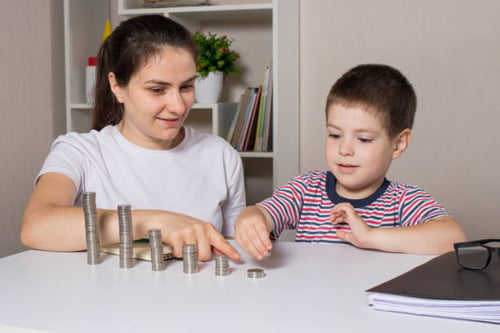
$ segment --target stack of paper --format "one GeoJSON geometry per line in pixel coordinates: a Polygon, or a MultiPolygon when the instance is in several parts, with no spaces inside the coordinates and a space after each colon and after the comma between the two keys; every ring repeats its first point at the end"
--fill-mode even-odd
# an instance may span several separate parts
{"type": "Polygon", "coordinates": [[[375,310],[396,312],[409,314],[430,316],[496,323],[500,323],[500,262],[494,258],[487,269],[480,271],[474,271],[461,268],[457,263],[454,252],[449,252],[433,259],[389,281],[367,290],[368,304],[375,310]]]}

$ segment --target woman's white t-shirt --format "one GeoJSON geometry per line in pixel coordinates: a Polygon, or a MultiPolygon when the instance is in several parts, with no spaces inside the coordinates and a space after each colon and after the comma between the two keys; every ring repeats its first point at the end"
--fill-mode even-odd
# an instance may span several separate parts
{"type": "Polygon", "coordinates": [[[122,136],[116,126],[108,126],[100,130],[82,134],[70,133],[60,136],[53,142],[51,149],[37,178],[48,172],[59,172],[72,179],[78,189],[74,205],[80,206],[83,192],[95,192],[97,209],[116,209],[119,204],[130,204],[133,209],[160,209],[181,213],[211,223],[226,236],[233,236],[235,218],[245,206],[245,196],[242,163],[239,154],[228,143],[218,136],[200,133],[185,125],[185,137],[179,145],[169,150],[150,150],[135,145],[122,136]]]}

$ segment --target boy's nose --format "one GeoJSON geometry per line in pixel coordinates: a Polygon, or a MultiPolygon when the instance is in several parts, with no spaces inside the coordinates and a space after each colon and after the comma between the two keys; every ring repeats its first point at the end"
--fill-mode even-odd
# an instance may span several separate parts
{"type": "Polygon", "coordinates": [[[339,146],[339,154],[343,156],[348,156],[353,155],[354,151],[351,143],[347,140],[342,140],[339,146]]]}

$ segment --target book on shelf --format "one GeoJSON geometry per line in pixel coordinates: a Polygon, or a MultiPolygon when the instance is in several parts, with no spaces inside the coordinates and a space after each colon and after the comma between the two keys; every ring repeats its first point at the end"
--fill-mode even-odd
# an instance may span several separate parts
{"type": "MultiPolygon", "coordinates": [[[[268,110],[269,106],[268,101],[272,100],[272,95],[268,95],[270,91],[270,85],[272,78],[271,65],[268,65],[264,70],[261,101],[259,107],[258,116],[256,125],[255,138],[253,146],[253,151],[258,152],[263,151],[267,151],[263,147],[264,136],[266,119],[269,112],[268,110]]],[[[272,89],[270,93],[272,94],[272,89]]]]}
{"type": "Polygon", "coordinates": [[[239,136],[239,131],[243,123],[243,120],[247,104],[250,96],[251,88],[247,88],[242,94],[236,111],[233,117],[228,134],[225,140],[230,143],[234,146],[235,138],[239,136]]]}
{"type": "Polygon", "coordinates": [[[258,151],[273,151],[272,142],[272,124],[273,102],[273,77],[272,62],[269,66],[268,83],[268,88],[267,93],[266,104],[264,113],[265,115],[263,121],[263,131],[262,140],[258,151]]]}
{"type": "Polygon", "coordinates": [[[264,69],[262,84],[256,87],[250,87],[245,89],[240,98],[238,106],[231,123],[226,140],[236,149],[240,151],[253,151],[257,152],[264,151],[269,151],[269,138],[272,134],[271,128],[272,124],[271,120],[272,114],[272,75],[271,64],[264,69]]]}
{"type": "Polygon", "coordinates": [[[492,262],[485,270],[475,271],[462,268],[457,263],[454,252],[449,252],[436,257],[421,265],[393,279],[367,290],[367,304],[375,310],[395,312],[409,314],[467,320],[487,322],[500,324],[500,262],[492,262]]]}
{"type": "Polygon", "coordinates": [[[233,119],[233,123],[229,131],[231,135],[227,141],[234,147],[236,146],[239,140],[240,135],[242,127],[243,127],[248,104],[252,94],[252,88],[247,88],[243,93],[239,102],[238,107],[233,119]]]}
{"type": "Polygon", "coordinates": [[[244,129],[240,138],[240,143],[236,148],[241,151],[249,151],[249,147],[252,145],[255,138],[256,116],[257,115],[261,99],[262,86],[258,86],[260,87],[254,88],[254,94],[252,100],[250,104],[250,108],[248,116],[245,122],[244,129]]]}

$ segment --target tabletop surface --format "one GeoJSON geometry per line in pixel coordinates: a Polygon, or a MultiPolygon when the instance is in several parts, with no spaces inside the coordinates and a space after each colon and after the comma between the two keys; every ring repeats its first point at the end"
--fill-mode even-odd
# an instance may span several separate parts
{"type": "Polygon", "coordinates": [[[200,272],[192,274],[183,273],[183,265],[181,260],[170,261],[162,272],[152,271],[151,262],[137,261],[131,269],[120,269],[118,256],[103,253],[101,265],[87,265],[85,252],[61,253],[30,250],[0,259],[0,332],[147,332],[160,329],[166,332],[338,332],[363,332],[375,328],[377,332],[437,332],[445,329],[453,333],[477,330],[484,332],[498,332],[498,325],[483,323],[374,311],[366,303],[366,290],[431,259],[431,256],[425,256],[385,253],[358,249],[349,245],[327,245],[275,242],[271,257],[259,262],[242,253],[242,259],[236,262],[230,261],[231,274],[223,277],[215,275],[215,261],[200,262],[200,272]],[[248,268],[263,268],[267,276],[260,279],[247,278],[248,268]]]}

